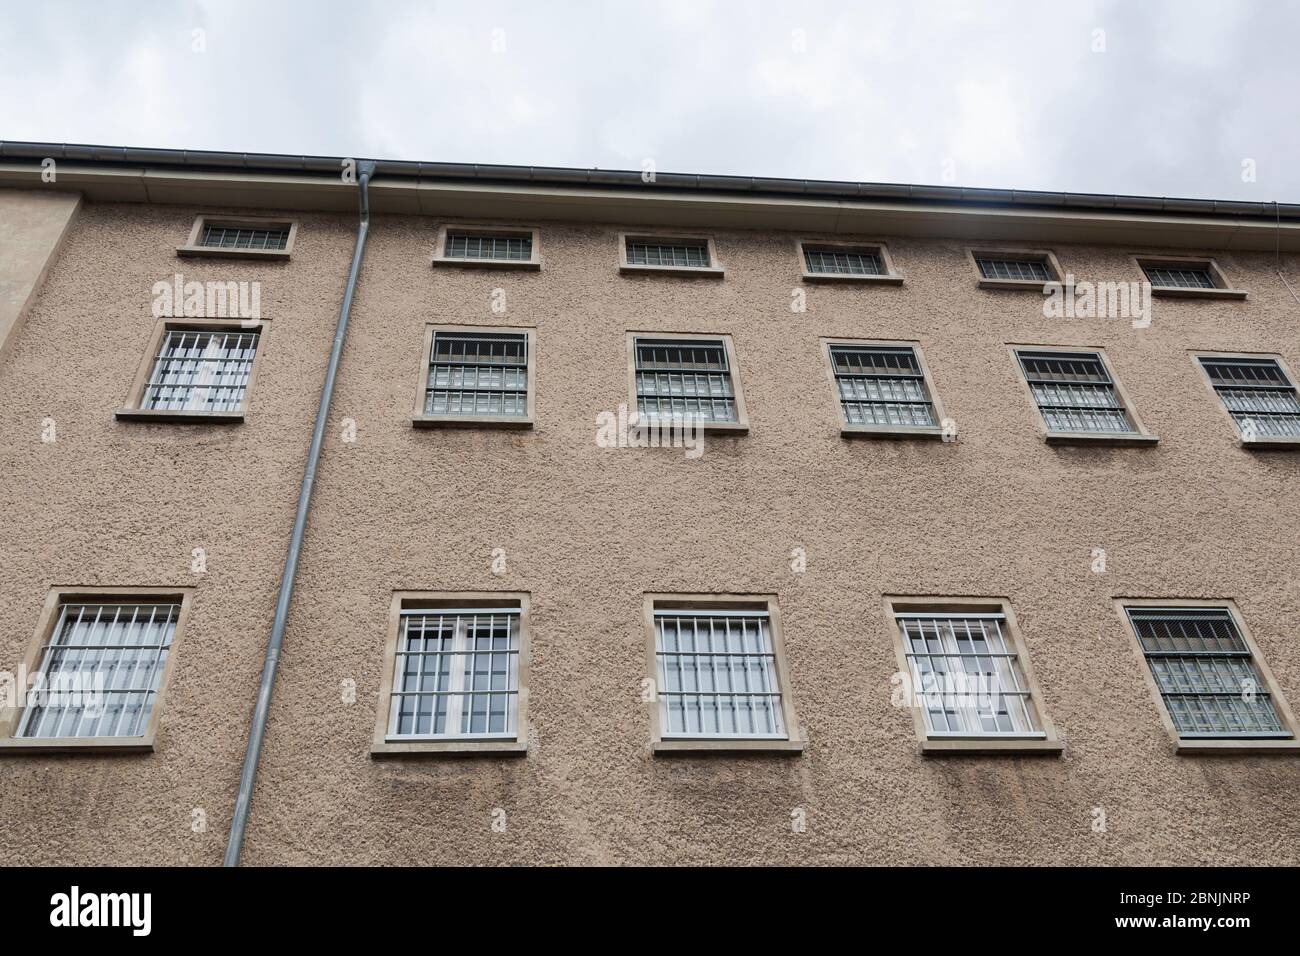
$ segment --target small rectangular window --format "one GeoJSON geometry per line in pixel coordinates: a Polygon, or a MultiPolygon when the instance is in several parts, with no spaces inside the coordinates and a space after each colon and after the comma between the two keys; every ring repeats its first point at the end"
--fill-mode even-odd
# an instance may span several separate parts
{"type": "Polygon", "coordinates": [[[527,680],[529,653],[528,618],[529,597],[525,594],[496,592],[440,593],[399,592],[393,598],[384,677],[372,751],[376,755],[476,751],[520,754],[527,750],[527,680]]]}
{"type": "Polygon", "coordinates": [[[635,337],[633,345],[636,407],[638,414],[650,422],[667,421],[677,417],[712,423],[740,423],[737,393],[726,340],[677,338],[663,339],[635,337]]]}
{"type": "Polygon", "coordinates": [[[864,251],[858,252],[822,248],[804,247],[805,263],[808,272],[819,274],[874,275],[885,275],[884,261],[878,253],[864,251]]]}
{"type": "Polygon", "coordinates": [[[1120,437],[1136,441],[1154,441],[1137,424],[1099,352],[1076,352],[1061,350],[1016,349],[1015,353],[1033,399],[1041,415],[1049,440],[1062,436],[1120,437]]]}
{"type": "Polygon", "coordinates": [[[184,329],[168,329],[164,334],[141,400],[141,409],[195,412],[229,412],[242,410],[260,335],[258,331],[228,330],[199,331],[184,329]]]}
{"type": "Polygon", "coordinates": [[[945,599],[889,598],[887,606],[908,680],[908,691],[923,752],[1024,750],[1050,753],[1062,750],[1056,730],[1046,716],[1023,643],[1008,605],[1004,600],[958,601],[945,599]]]}
{"type": "Polygon", "coordinates": [[[937,422],[924,375],[914,348],[906,346],[857,345],[831,342],[828,347],[844,420],[849,425],[896,427],[935,427],[937,422]]]}
{"type": "Polygon", "coordinates": [[[981,277],[985,279],[1027,281],[1041,283],[1049,281],[1050,277],[1046,264],[1042,260],[997,258],[981,256],[977,256],[976,261],[981,277]]]}
{"type": "Polygon", "coordinates": [[[477,235],[455,232],[448,232],[446,256],[456,258],[485,259],[519,261],[531,259],[532,253],[532,236],[509,236],[477,235]]]}
{"type": "Polygon", "coordinates": [[[803,736],[789,698],[779,617],[774,598],[697,595],[647,596],[650,664],[655,689],[654,750],[708,750],[747,749],[797,752],[803,748],[803,736]]]}
{"type": "Polygon", "coordinates": [[[292,254],[297,228],[296,220],[253,218],[231,218],[200,215],[195,220],[186,243],[176,249],[178,255],[186,257],[201,257],[288,260],[292,254]]]}
{"type": "Polygon", "coordinates": [[[425,394],[424,415],[496,416],[525,418],[528,413],[528,335],[521,333],[437,331],[433,332],[425,394]]]}
{"type": "Polygon", "coordinates": [[[1300,440],[1300,405],[1295,387],[1277,359],[1202,355],[1198,359],[1215,392],[1237,426],[1243,441],[1287,439],[1300,440]]]}
{"type": "Polygon", "coordinates": [[[707,245],[704,241],[686,242],[657,242],[627,239],[627,256],[629,264],[668,267],[704,268],[710,265],[707,245]]]}
{"type": "Polygon", "coordinates": [[[245,227],[205,224],[200,235],[200,245],[207,248],[269,250],[284,250],[288,247],[289,231],[288,227],[270,228],[245,227]]]}
{"type": "Polygon", "coordinates": [[[1271,684],[1257,671],[1249,648],[1228,608],[1202,607],[1129,607],[1125,608],[1164,705],[1180,738],[1292,738],[1292,732],[1285,726],[1274,703],[1271,684]]]}
{"type": "Polygon", "coordinates": [[[665,272],[719,278],[724,277],[724,271],[718,262],[713,240],[707,237],[619,234],[620,271],[626,274],[665,272]]]}
{"type": "Polygon", "coordinates": [[[1243,290],[1233,288],[1228,278],[1213,258],[1151,256],[1141,255],[1133,258],[1150,284],[1152,294],[1165,297],[1188,298],[1217,298],[1233,300],[1246,299],[1247,293],[1243,290]]]}
{"type": "Polygon", "coordinates": [[[894,285],[903,285],[903,277],[895,272],[889,252],[884,243],[853,243],[807,240],[800,239],[795,243],[802,269],[801,280],[809,282],[858,283],[894,285]]]}
{"type": "Polygon", "coordinates": [[[1216,287],[1208,268],[1181,268],[1144,266],[1144,272],[1153,286],[1164,288],[1193,289],[1212,289],[1216,287]]]}
{"type": "Polygon", "coordinates": [[[462,225],[444,225],[439,228],[432,262],[434,266],[520,270],[537,270],[541,269],[539,229],[495,225],[462,225]]]}

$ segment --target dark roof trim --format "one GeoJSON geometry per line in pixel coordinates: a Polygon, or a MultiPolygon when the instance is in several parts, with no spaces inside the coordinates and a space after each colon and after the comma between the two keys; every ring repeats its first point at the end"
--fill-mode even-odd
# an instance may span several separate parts
{"type": "MultiPolygon", "coordinates": [[[[833,199],[877,200],[1049,209],[1084,209],[1243,219],[1300,221],[1300,205],[1293,204],[941,186],[708,175],[658,172],[653,183],[644,182],[640,171],[375,160],[377,176],[449,181],[475,181],[493,184],[528,183],[540,186],[603,188],[611,187],[732,194],[741,193],[833,199]]],[[[114,167],[182,168],[215,172],[236,170],[263,173],[310,173],[338,175],[346,159],[341,157],[184,150],[0,141],[0,159],[65,160],[114,167]]]]}

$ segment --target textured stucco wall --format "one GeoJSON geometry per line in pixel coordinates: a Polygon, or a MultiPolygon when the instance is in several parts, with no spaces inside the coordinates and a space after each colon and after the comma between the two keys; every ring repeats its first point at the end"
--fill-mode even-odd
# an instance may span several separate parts
{"type": "MultiPolygon", "coordinates": [[[[1127,321],[1043,319],[1038,295],[976,291],[963,241],[891,240],[904,288],[807,286],[807,313],[789,311],[798,273],[791,235],[719,233],[725,282],[619,277],[615,228],[543,223],[540,274],[430,269],[436,220],[377,216],[345,350],[246,843],[246,863],[811,862],[954,863],[1299,863],[1298,757],[1176,757],[1111,600],[1115,596],[1235,598],[1285,693],[1300,698],[1296,565],[1300,512],[1293,490],[1300,457],[1243,452],[1189,357],[1189,349],[1278,352],[1297,368],[1293,302],[1266,255],[1220,254],[1219,263],[1251,297],[1244,303],[1157,300],[1152,328],[1134,331],[1127,321]],[[393,590],[496,590],[532,593],[531,748],[526,758],[370,758],[388,610],[393,590]],[[644,591],[777,593],[796,706],[811,743],[803,756],[650,757],[648,713],[639,696],[645,656],[644,591]],[[881,594],[1004,595],[1012,601],[1051,715],[1068,742],[1062,758],[921,758],[909,714],[889,705],[895,652],[881,594]],[[627,401],[627,330],[732,333],[752,426],[748,437],[710,438],[699,461],[675,451],[597,448],[594,417],[627,401]],[[426,321],[537,327],[537,427],[530,433],[410,428],[426,321]],[[956,445],[842,440],[818,336],[919,339],[959,441],[956,445]],[[1007,342],[1102,346],[1159,446],[1151,449],[1052,449],[1041,442],[1007,342]],[[1107,549],[1107,573],[1090,573],[1091,548],[1107,549]],[[506,549],[507,574],[491,574],[492,549],[506,549]],[[807,810],[807,833],[791,833],[792,808],[807,810]],[[807,572],[791,573],[792,548],[807,549],[807,572]],[[1092,832],[1092,808],[1106,810],[1108,832],[1092,832]],[[494,288],[506,290],[506,315],[490,311],[494,288]],[[357,703],[341,701],[340,682],[356,680],[357,703]],[[492,809],[507,811],[506,833],[491,831],[492,809]],[[344,418],[356,421],[357,441],[341,442],[344,418]]],[[[303,215],[292,262],[284,266],[175,259],[196,209],[87,205],[0,375],[4,523],[0,525],[0,667],[20,660],[51,584],[197,585],[192,622],[180,654],[152,756],[0,756],[0,861],[217,863],[222,850],[301,466],[352,240],[352,218],[303,215]],[[272,326],[246,424],[222,429],[114,422],[149,340],[149,286],[179,270],[191,278],[260,279],[272,326]],[[189,572],[191,548],[207,548],[209,573],[189,572]],[[59,442],[40,443],[40,419],[57,419],[59,442]],[[207,810],[207,833],[190,831],[194,807],[207,810]]],[[[1137,278],[1127,249],[1056,245],[1062,266],[1080,278],[1137,278]]]]}

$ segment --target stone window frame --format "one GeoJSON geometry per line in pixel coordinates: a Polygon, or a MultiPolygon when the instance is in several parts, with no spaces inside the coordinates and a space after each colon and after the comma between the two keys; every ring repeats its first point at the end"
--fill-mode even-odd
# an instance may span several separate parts
{"type": "Polygon", "coordinates": [[[904,284],[904,277],[898,273],[886,243],[882,241],[819,240],[801,237],[795,241],[797,259],[800,267],[801,281],[815,283],[820,282],[835,283],[840,282],[900,286],[904,284]],[[833,250],[848,253],[871,254],[879,256],[886,272],[880,275],[860,274],[816,273],[808,271],[806,253],[808,248],[833,250]]]}
{"type": "Polygon", "coordinates": [[[806,732],[797,715],[778,598],[775,593],[753,594],[725,592],[710,593],[663,592],[645,592],[643,596],[643,618],[646,676],[656,691],[647,702],[650,721],[650,750],[653,755],[764,754],[797,756],[806,749],[808,742],[806,732]],[[656,607],[667,609],[732,610],[742,609],[763,610],[767,613],[777,681],[781,691],[782,718],[787,737],[783,739],[709,738],[663,738],[657,682],[657,629],[655,623],[656,607]]]}
{"type": "Polygon", "coordinates": [[[821,351],[834,399],[842,437],[943,440],[943,425],[946,415],[919,340],[856,339],[840,337],[820,337],[821,351]],[[831,351],[832,346],[850,346],[894,348],[907,347],[912,349],[923,377],[923,385],[927,393],[937,424],[929,427],[853,424],[846,421],[839,393],[831,351]]]}
{"type": "Polygon", "coordinates": [[[529,732],[529,676],[531,661],[531,593],[522,591],[430,591],[393,591],[389,612],[375,722],[370,751],[371,757],[432,756],[525,756],[528,750],[529,732]],[[468,739],[451,737],[435,740],[389,740],[388,732],[402,610],[421,607],[432,609],[461,607],[518,608],[520,626],[517,674],[516,735],[514,739],[468,739]]]}
{"type": "Polygon", "coordinates": [[[1151,285],[1152,295],[1156,297],[1214,299],[1238,301],[1247,299],[1248,291],[1233,286],[1229,278],[1212,256],[1196,256],[1141,253],[1134,253],[1130,257],[1143,282],[1150,282],[1145,267],[1194,268],[1206,269],[1215,285],[1213,289],[1186,288],[1151,285]]]}
{"type": "Polygon", "coordinates": [[[1248,440],[1242,437],[1241,430],[1216,388],[1201,359],[1240,360],[1273,360],[1299,395],[1300,383],[1283,357],[1277,353],[1226,352],[1209,350],[1191,349],[1190,355],[1201,379],[1211,396],[1221,415],[1227,420],[1232,432],[1236,436],[1239,447],[1251,450],[1272,450],[1285,451],[1300,450],[1300,438],[1280,436],[1266,436],[1248,440]]]}
{"type": "Polygon", "coordinates": [[[690,278],[695,277],[721,279],[725,277],[725,268],[719,261],[714,236],[710,234],[691,231],[675,231],[651,230],[649,231],[617,232],[619,272],[624,275],[667,275],[690,278]],[[630,241],[641,240],[664,242],[680,241],[695,242],[702,240],[706,243],[710,266],[706,267],[676,266],[665,266],[629,263],[627,256],[627,245],[630,241]]]}
{"type": "Polygon", "coordinates": [[[86,752],[101,753],[146,753],[155,751],[160,720],[176,663],[189,623],[195,590],[193,586],[173,587],[54,586],[49,589],[31,641],[25,653],[19,673],[36,674],[42,662],[41,651],[51,640],[59,620],[59,609],[65,604],[83,601],[111,604],[150,603],[168,601],[181,605],[149,717],[142,734],[137,736],[40,738],[15,736],[26,702],[26,688],[15,688],[17,706],[0,708],[0,753],[16,754],[25,753],[86,752]]]}
{"type": "Polygon", "coordinates": [[[1054,251],[1050,249],[1042,249],[1019,247],[1000,248],[981,245],[966,248],[968,261],[977,281],[977,288],[988,290],[1013,291],[1017,290],[1043,293],[1045,285],[1054,284],[1065,286],[1065,276],[1054,251]],[[982,277],[977,260],[980,256],[1010,260],[1039,262],[1045,266],[1049,277],[1044,281],[1035,280],[991,279],[982,277]]]}
{"type": "Polygon", "coordinates": [[[883,612],[895,651],[899,674],[906,675],[910,682],[911,669],[896,613],[972,614],[985,613],[1001,613],[1036,714],[1043,729],[1043,737],[954,737],[930,738],[920,706],[914,704],[908,708],[911,712],[915,737],[921,754],[929,756],[996,755],[1000,754],[1058,756],[1064,752],[1064,739],[1051,717],[1026,644],[1010,599],[1004,596],[887,595],[883,595],[883,612]]]}
{"type": "Polygon", "coordinates": [[[176,254],[181,257],[205,257],[231,259],[255,259],[275,261],[288,261],[291,257],[298,229],[297,219],[282,218],[234,216],[199,214],[196,218],[186,243],[176,248],[176,254]],[[226,248],[200,245],[200,240],[205,226],[259,229],[273,228],[288,229],[285,249],[250,249],[226,248]]]}
{"type": "Polygon", "coordinates": [[[492,428],[529,430],[535,427],[536,387],[536,354],[537,328],[532,326],[503,326],[469,325],[431,322],[426,323],[420,364],[417,374],[415,396],[411,419],[414,428],[492,428]],[[424,411],[434,335],[438,331],[495,334],[525,334],[527,355],[526,412],[525,416],[428,414],[424,411]]]}
{"type": "Polygon", "coordinates": [[[1149,431],[1116,371],[1104,347],[1096,346],[1050,345],[1022,342],[1006,343],[1017,378],[1035,417],[1036,426],[1042,440],[1049,445],[1111,446],[1116,447],[1150,447],[1158,444],[1160,438],[1149,431]],[[1055,432],[1050,429],[1028,382],[1018,352],[1036,352],[1091,353],[1098,357],[1110,378],[1116,394],[1136,431],[1132,433],[1055,432]]]}
{"type": "Polygon", "coordinates": [[[1300,754],[1300,726],[1261,649],[1254,639],[1235,600],[1231,598],[1216,599],[1115,597],[1113,603],[1156,709],[1161,723],[1169,737],[1176,755],[1300,754]],[[1203,608],[1227,610],[1251,654],[1251,662],[1265,683],[1280,720],[1293,736],[1289,739],[1273,738],[1181,738],[1164,702],[1157,682],[1132,622],[1126,610],[1130,608],[1153,607],[1199,609],[1203,608]]]}
{"type": "Polygon", "coordinates": [[[149,341],[144,358],[129,392],[127,404],[115,411],[114,415],[117,420],[169,423],[210,424],[236,424],[245,421],[249,411],[259,369],[270,333],[270,319],[220,319],[168,318],[164,317],[157,320],[149,341]],[[222,331],[257,332],[258,340],[244,390],[243,402],[239,411],[209,411],[142,408],[145,389],[165,336],[168,331],[218,332],[222,331]]]}
{"type": "Polygon", "coordinates": [[[748,433],[750,426],[734,341],[730,333],[692,332],[664,332],[647,330],[627,331],[628,408],[630,418],[638,409],[636,378],[636,343],[638,338],[654,339],[707,340],[716,340],[724,345],[733,389],[737,417],[735,422],[698,422],[694,425],[712,434],[726,434],[743,435],[748,433]]]}
{"type": "Polygon", "coordinates": [[[438,227],[431,264],[434,268],[451,267],[474,269],[533,271],[540,271],[542,267],[540,231],[537,227],[519,224],[488,224],[451,222],[442,224],[438,227]],[[531,257],[526,260],[492,259],[465,257],[450,257],[446,255],[449,233],[467,233],[484,236],[508,238],[529,238],[531,242],[531,257]]]}

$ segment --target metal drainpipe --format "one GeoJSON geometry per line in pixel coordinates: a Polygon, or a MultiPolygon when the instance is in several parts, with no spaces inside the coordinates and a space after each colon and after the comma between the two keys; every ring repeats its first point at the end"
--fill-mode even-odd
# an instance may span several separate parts
{"type": "Polygon", "coordinates": [[[327,422],[332,393],[346,333],[357,280],[364,253],[369,226],[368,185],[376,167],[374,161],[361,161],[358,165],[360,215],[355,246],[316,416],[314,429],[300,490],[295,521],[285,560],[274,619],[264,658],[264,663],[223,864],[227,867],[237,866],[239,862],[289,607],[293,594],[296,571],[309,512],[311,495],[327,422]]]}

